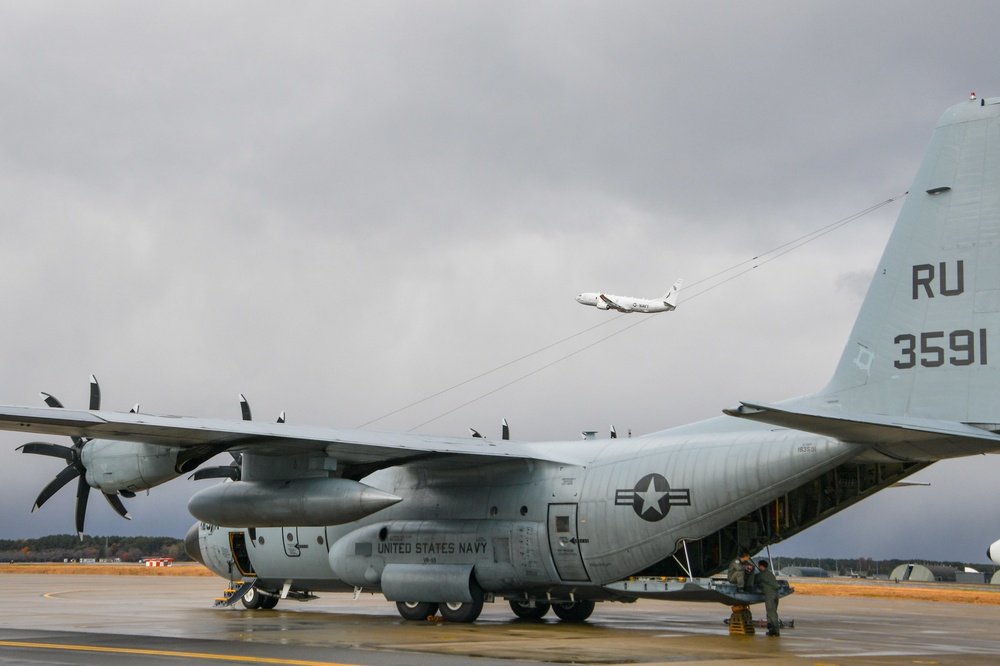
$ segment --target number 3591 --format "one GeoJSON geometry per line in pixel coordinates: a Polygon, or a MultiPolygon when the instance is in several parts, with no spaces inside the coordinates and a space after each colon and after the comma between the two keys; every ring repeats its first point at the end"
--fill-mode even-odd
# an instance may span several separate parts
{"type": "Polygon", "coordinates": [[[924,367],[939,367],[949,364],[953,366],[964,366],[976,364],[987,365],[987,340],[986,329],[980,329],[976,332],[969,330],[958,330],[950,332],[936,331],[920,333],[919,338],[914,334],[899,334],[894,339],[895,344],[900,347],[900,358],[894,362],[894,366],[899,369],[914,368],[918,363],[924,367]]]}

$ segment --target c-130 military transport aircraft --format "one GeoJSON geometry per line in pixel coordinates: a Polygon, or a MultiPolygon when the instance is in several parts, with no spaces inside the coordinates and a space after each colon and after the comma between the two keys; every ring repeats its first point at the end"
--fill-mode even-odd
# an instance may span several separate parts
{"type": "Polygon", "coordinates": [[[32,434],[69,435],[73,447],[33,442],[24,451],[65,458],[67,466],[39,497],[37,506],[73,478],[78,478],[77,530],[81,530],[89,487],[99,489],[123,513],[120,499],[194,470],[219,452],[230,451],[237,460],[229,467],[200,470],[199,475],[230,477],[193,495],[188,508],[199,521],[186,536],[189,553],[221,577],[244,580],[235,596],[251,607],[272,607],[281,598],[306,599],[321,591],[380,591],[408,619],[424,618],[439,611],[449,621],[474,622],[486,600],[507,599],[517,616],[538,618],[551,608],[564,620],[585,620],[599,601],[630,601],[640,597],[746,603],[761,599],[711,579],[742,549],[754,551],[792,535],[942,459],[1000,451],[1000,195],[1000,97],[954,105],[940,120],[831,381],[820,392],[778,404],[746,402],[713,419],[629,439],[540,443],[357,430],[102,411],[96,399],[89,410],[0,407],[0,427],[32,434]]]}

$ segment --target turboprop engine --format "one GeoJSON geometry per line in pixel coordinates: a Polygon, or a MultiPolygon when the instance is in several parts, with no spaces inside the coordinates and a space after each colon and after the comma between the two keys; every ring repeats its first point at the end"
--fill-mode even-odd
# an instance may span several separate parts
{"type": "Polygon", "coordinates": [[[87,484],[107,494],[121,493],[125,495],[149,489],[179,476],[182,472],[178,469],[178,450],[139,442],[99,440],[91,440],[82,447],[80,458],[85,470],[87,484]]]}
{"type": "Polygon", "coordinates": [[[197,492],[189,501],[188,509],[195,518],[210,524],[226,527],[279,527],[284,525],[313,526],[337,525],[357,520],[400,502],[402,498],[352,480],[337,478],[307,478],[290,480],[224,482],[197,492]]]}
{"type": "MultiPolygon", "coordinates": [[[[77,479],[76,510],[76,529],[82,540],[89,494],[92,487],[98,489],[114,510],[125,519],[131,519],[119,496],[134,497],[136,492],[148,489],[178,476],[189,466],[197,466],[202,460],[194,459],[179,463],[179,450],[171,447],[155,446],[140,442],[99,440],[72,435],[73,447],[47,442],[30,442],[18,448],[21,452],[64,459],[66,466],[41,490],[31,511],[37,510],[59,490],[73,480],[77,479]]],[[[100,410],[101,392],[96,378],[91,374],[89,410],[100,410]]],[[[62,403],[49,393],[41,393],[45,403],[53,409],[63,409],[62,403]]]]}

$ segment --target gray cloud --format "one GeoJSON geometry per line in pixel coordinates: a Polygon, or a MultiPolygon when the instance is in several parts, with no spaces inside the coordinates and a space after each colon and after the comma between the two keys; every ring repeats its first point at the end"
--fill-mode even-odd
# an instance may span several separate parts
{"type": "MultiPolygon", "coordinates": [[[[247,393],[261,419],[285,409],[296,422],[356,426],[594,325],[602,316],[573,303],[574,294],[591,288],[652,296],[681,276],[692,283],[895,195],[908,186],[939,113],[974,90],[998,95],[994,26],[1000,12],[991,3],[962,3],[945,15],[921,3],[449,3],[143,4],[110,2],[79,7],[33,1],[0,8],[0,124],[0,217],[3,221],[0,371],[3,403],[38,404],[37,390],[51,391],[69,405],[84,405],[89,372],[101,378],[107,407],[126,409],[138,400],[150,412],[237,417],[236,393],[247,393]]],[[[507,416],[519,438],[572,439],[583,429],[647,432],[711,416],[742,399],[777,400],[818,389],[833,369],[899,204],[895,204],[686,303],[677,313],[636,327],[418,429],[428,432],[496,431],[507,416]]],[[[789,554],[904,555],[977,559],[1000,527],[953,517],[988,493],[991,459],[943,463],[928,470],[933,487],[885,493],[781,546],[789,554]],[[950,511],[948,539],[927,532],[926,516],[950,511]]],[[[13,453],[21,437],[1,434],[0,497],[10,508],[0,534],[23,536],[72,530],[70,491],[32,517],[26,511],[59,463],[13,453]]],[[[411,429],[623,327],[612,324],[372,425],[379,430],[411,429]]],[[[96,502],[87,523],[94,533],[182,532],[191,520],[182,507],[196,484],[178,480],[129,503],[136,520],[128,525],[96,502]]]]}

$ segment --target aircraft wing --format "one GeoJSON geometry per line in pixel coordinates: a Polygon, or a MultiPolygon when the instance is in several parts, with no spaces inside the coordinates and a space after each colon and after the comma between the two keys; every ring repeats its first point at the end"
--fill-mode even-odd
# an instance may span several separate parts
{"type": "Polygon", "coordinates": [[[622,307],[616,302],[603,294],[599,294],[599,298],[607,305],[609,309],[624,311],[622,307]]]}
{"type": "Polygon", "coordinates": [[[573,448],[544,446],[535,443],[481,438],[439,436],[405,433],[385,433],[356,429],[317,427],[282,423],[149,415],[150,414],[25,407],[0,406],[0,430],[18,431],[27,434],[64,435],[106,440],[132,441],[167,447],[212,449],[216,452],[233,450],[268,456],[293,456],[321,451],[338,462],[339,466],[370,471],[411,461],[461,456],[467,464],[469,456],[490,459],[533,459],[579,464],[572,458],[573,448]]]}
{"type": "Polygon", "coordinates": [[[921,460],[928,461],[1000,451],[1000,435],[983,428],[952,421],[857,413],[837,413],[796,407],[771,405],[760,403],[742,402],[739,408],[723,410],[727,415],[834,438],[843,441],[866,445],[891,458],[902,460],[921,460]]]}

